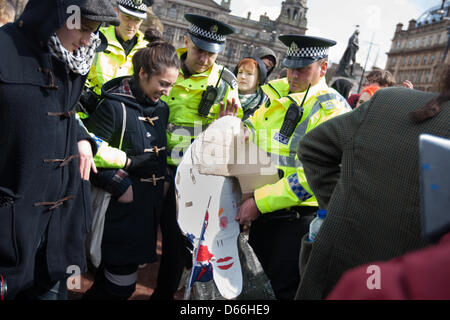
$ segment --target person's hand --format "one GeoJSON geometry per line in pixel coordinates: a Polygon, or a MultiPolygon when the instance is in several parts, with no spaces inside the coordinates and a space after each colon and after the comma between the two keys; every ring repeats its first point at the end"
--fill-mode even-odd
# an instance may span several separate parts
{"type": "Polygon", "coordinates": [[[257,219],[260,213],[258,209],[255,201],[253,197],[251,197],[248,199],[243,201],[243,202],[240,207],[239,211],[235,219],[240,224],[244,226],[244,231],[246,231],[250,226],[253,221],[257,219]]]}
{"type": "Polygon", "coordinates": [[[225,108],[223,101],[220,102],[220,109],[218,118],[221,118],[225,116],[236,116],[238,111],[238,105],[236,102],[235,98],[232,98],[232,100],[227,99],[227,104],[225,108]]]}
{"type": "Polygon", "coordinates": [[[402,84],[402,88],[403,87],[411,89],[414,89],[413,85],[409,80],[405,80],[402,84]]]}
{"type": "Polygon", "coordinates": [[[87,140],[82,140],[78,142],[78,150],[80,158],[79,159],[79,168],[81,176],[83,180],[89,180],[91,168],[94,173],[97,173],[97,169],[95,164],[91,145],[89,141],[87,140]]]}
{"type": "Polygon", "coordinates": [[[133,192],[132,185],[130,185],[123,195],[119,198],[118,199],[117,201],[123,203],[129,203],[133,202],[133,192]]]}

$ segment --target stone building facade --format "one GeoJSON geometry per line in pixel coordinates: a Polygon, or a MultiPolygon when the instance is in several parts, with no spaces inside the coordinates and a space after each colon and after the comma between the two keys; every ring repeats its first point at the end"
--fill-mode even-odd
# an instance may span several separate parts
{"type": "Polygon", "coordinates": [[[242,57],[251,55],[256,48],[263,46],[271,48],[277,54],[278,62],[278,67],[274,72],[272,77],[276,77],[281,70],[279,67],[281,60],[286,52],[286,48],[278,39],[278,35],[291,33],[300,34],[305,34],[307,22],[306,15],[307,9],[306,4],[306,0],[287,0],[282,2],[280,16],[275,20],[271,20],[267,15],[261,15],[257,21],[251,19],[251,12],[248,13],[247,18],[231,15],[230,10],[231,0],[221,0],[220,4],[212,0],[155,0],[152,9],[155,15],[160,19],[164,26],[164,34],[168,40],[172,42],[176,47],[180,47],[184,46],[184,36],[188,27],[188,23],[183,17],[185,13],[191,13],[203,15],[211,17],[229,24],[236,28],[236,33],[227,37],[227,44],[225,50],[218,56],[218,62],[232,69],[242,57]]]}
{"type": "Polygon", "coordinates": [[[436,90],[435,86],[438,81],[445,51],[447,47],[448,37],[450,30],[450,2],[445,4],[443,12],[440,6],[433,7],[423,14],[417,20],[411,19],[406,30],[403,29],[403,24],[399,23],[396,28],[391,48],[388,54],[386,69],[390,71],[396,79],[397,83],[401,83],[405,80],[409,80],[413,83],[415,88],[424,91],[432,91],[436,90]]]}

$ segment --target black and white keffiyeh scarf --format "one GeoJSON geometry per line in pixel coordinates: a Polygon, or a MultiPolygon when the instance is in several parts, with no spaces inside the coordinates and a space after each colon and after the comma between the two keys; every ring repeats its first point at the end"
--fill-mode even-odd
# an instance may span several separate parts
{"type": "Polygon", "coordinates": [[[91,33],[91,39],[89,47],[82,46],[72,53],[64,48],[56,34],[53,34],[50,38],[48,43],[49,49],[51,54],[57,58],[65,63],[71,71],[82,75],[86,75],[89,71],[91,67],[97,48],[100,44],[101,40],[98,33],[91,33]]]}

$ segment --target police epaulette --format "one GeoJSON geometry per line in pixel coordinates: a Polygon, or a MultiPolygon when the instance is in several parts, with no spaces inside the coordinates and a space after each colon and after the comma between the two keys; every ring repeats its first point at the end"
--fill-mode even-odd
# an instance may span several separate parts
{"type": "Polygon", "coordinates": [[[224,68],[223,71],[222,75],[222,79],[229,85],[233,88],[231,89],[235,89],[238,87],[238,83],[236,78],[234,74],[229,70],[226,68],[224,68]]]}

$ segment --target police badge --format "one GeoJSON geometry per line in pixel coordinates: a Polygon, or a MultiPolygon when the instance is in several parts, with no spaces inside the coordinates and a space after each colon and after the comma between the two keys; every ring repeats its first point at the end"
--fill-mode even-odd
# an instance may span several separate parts
{"type": "Polygon", "coordinates": [[[210,29],[210,32],[213,33],[217,33],[219,29],[218,25],[212,25],[210,29]]]}

